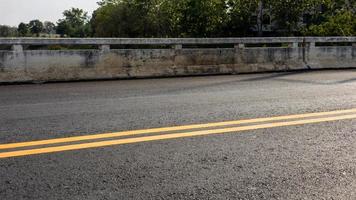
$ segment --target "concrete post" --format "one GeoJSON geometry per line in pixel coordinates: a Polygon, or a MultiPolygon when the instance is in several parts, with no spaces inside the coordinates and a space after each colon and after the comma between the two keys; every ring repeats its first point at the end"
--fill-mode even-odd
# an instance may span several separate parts
{"type": "Polygon", "coordinates": [[[23,52],[23,46],[21,45],[12,45],[11,47],[12,51],[19,52],[23,52]]]}
{"type": "Polygon", "coordinates": [[[109,52],[110,50],[110,45],[100,45],[99,47],[100,51],[105,52],[109,52]]]}
{"type": "Polygon", "coordinates": [[[183,47],[181,44],[175,44],[174,46],[173,44],[174,51],[173,49],[174,53],[174,71],[176,67],[181,65],[182,60],[181,55],[183,47]]]}
{"type": "Polygon", "coordinates": [[[310,48],[315,48],[316,47],[315,42],[310,42],[309,45],[310,48]]]}
{"type": "Polygon", "coordinates": [[[245,48],[245,44],[235,44],[234,47],[235,49],[244,48],[245,48]]]}
{"type": "Polygon", "coordinates": [[[294,43],[290,43],[288,46],[292,48],[298,48],[299,47],[299,43],[297,42],[292,42],[294,43]]]}
{"type": "Polygon", "coordinates": [[[174,49],[179,50],[181,50],[183,48],[181,44],[176,44],[178,45],[174,45],[174,49]]]}

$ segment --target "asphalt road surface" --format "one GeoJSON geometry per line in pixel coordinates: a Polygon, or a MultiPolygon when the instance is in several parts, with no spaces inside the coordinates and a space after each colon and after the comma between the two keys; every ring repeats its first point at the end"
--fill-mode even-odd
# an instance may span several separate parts
{"type": "Polygon", "coordinates": [[[356,199],[356,70],[338,71],[315,71],[246,75],[195,77],[160,79],[132,80],[15,85],[0,85],[0,200],[43,199],[81,199],[85,200],[108,199],[299,199],[356,199]]]}

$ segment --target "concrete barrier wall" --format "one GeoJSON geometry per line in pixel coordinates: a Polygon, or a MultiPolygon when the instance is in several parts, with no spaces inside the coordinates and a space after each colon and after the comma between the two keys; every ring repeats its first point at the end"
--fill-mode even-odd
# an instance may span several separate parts
{"type": "Polygon", "coordinates": [[[0,44],[13,46],[11,50],[0,51],[0,83],[15,82],[32,82],[78,80],[110,79],[144,77],[161,77],[195,75],[224,74],[263,72],[273,72],[306,69],[337,68],[356,68],[356,46],[352,44],[356,43],[356,37],[334,37],[330,38],[244,38],[186,39],[41,39],[0,39],[0,44]],[[26,45],[38,45],[45,46],[54,44],[89,45],[97,45],[100,49],[82,50],[25,50],[26,45]],[[168,45],[168,48],[162,49],[145,48],[137,49],[110,49],[110,44],[115,45],[168,45]],[[213,44],[234,45],[230,48],[217,48],[211,47],[191,48],[183,48],[187,45],[204,45],[213,44]],[[262,47],[268,44],[275,43],[284,43],[279,47],[262,47]],[[252,44],[261,44],[261,47],[247,47],[252,44]],[[347,46],[334,46],[341,42],[347,46]],[[320,43],[324,46],[315,46],[320,43]]]}

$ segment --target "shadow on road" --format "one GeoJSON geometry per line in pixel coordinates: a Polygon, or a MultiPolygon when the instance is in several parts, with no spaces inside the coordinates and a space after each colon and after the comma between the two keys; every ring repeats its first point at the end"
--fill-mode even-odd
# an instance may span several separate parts
{"type": "Polygon", "coordinates": [[[266,76],[256,77],[242,80],[240,80],[244,82],[253,81],[260,81],[265,80],[278,78],[283,77],[299,74],[302,74],[311,72],[312,71],[303,70],[301,71],[297,71],[287,72],[272,74],[266,76]]]}
{"type": "Polygon", "coordinates": [[[223,81],[217,81],[220,79],[214,79],[214,81],[207,84],[202,84],[186,87],[184,87],[167,91],[162,92],[162,94],[173,93],[181,92],[189,90],[200,90],[209,88],[213,87],[217,87],[221,86],[234,84],[243,82],[262,81],[270,79],[278,80],[276,78],[284,77],[299,74],[306,73],[309,71],[294,71],[292,72],[287,72],[279,73],[269,74],[262,76],[262,74],[255,75],[259,77],[257,77],[245,79],[241,79],[241,77],[234,78],[233,80],[223,81]]]}
{"type": "Polygon", "coordinates": [[[316,85],[335,85],[356,82],[356,78],[354,78],[343,80],[339,80],[332,82],[328,82],[300,79],[292,79],[288,77],[290,76],[309,73],[316,72],[315,70],[299,70],[301,71],[284,72],[282,73],[264,74],[255,75],[259,77],[257,77],[242,79],[240,77],[236,79],[225,81],[218,81],[218,79],[216,79],[216,81],[208,83],[209,84],[201,84],[189,87],[185,87],[168,91],[170,93],[182,92],[183,91],[199,89],[200,90],[209,88],[213,87],[217,87],[226,85],[235,84],[241,82],[246,82],[261,81],[270,80],[283,82],[298,83],[316,85]]]}

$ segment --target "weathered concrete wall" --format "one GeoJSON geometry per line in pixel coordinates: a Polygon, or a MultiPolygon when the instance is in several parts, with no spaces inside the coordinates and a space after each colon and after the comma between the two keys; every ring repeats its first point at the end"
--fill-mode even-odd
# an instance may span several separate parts
{"type": "Polygon", "coordinates": [[[356,46],[339,46],[317,47],[313,44],[306,47],[299,47],[295,44],[290,47],[261,47],[247,48],[242,45],[238,45],[234,48],[204,48],[188,49],[182,48],[160,49],[110,49],[107,45],[98,50],[22,50],[21,46],[16,46],[10,51],[0,51],[0,82],[4,83],[9,82],[23,82],[79,80],[124,78],[143,77],[158,77],[192,75],[223,74],[242,73],[295,70],[299,69],[342,68],[356,68],[356,46]]]}

